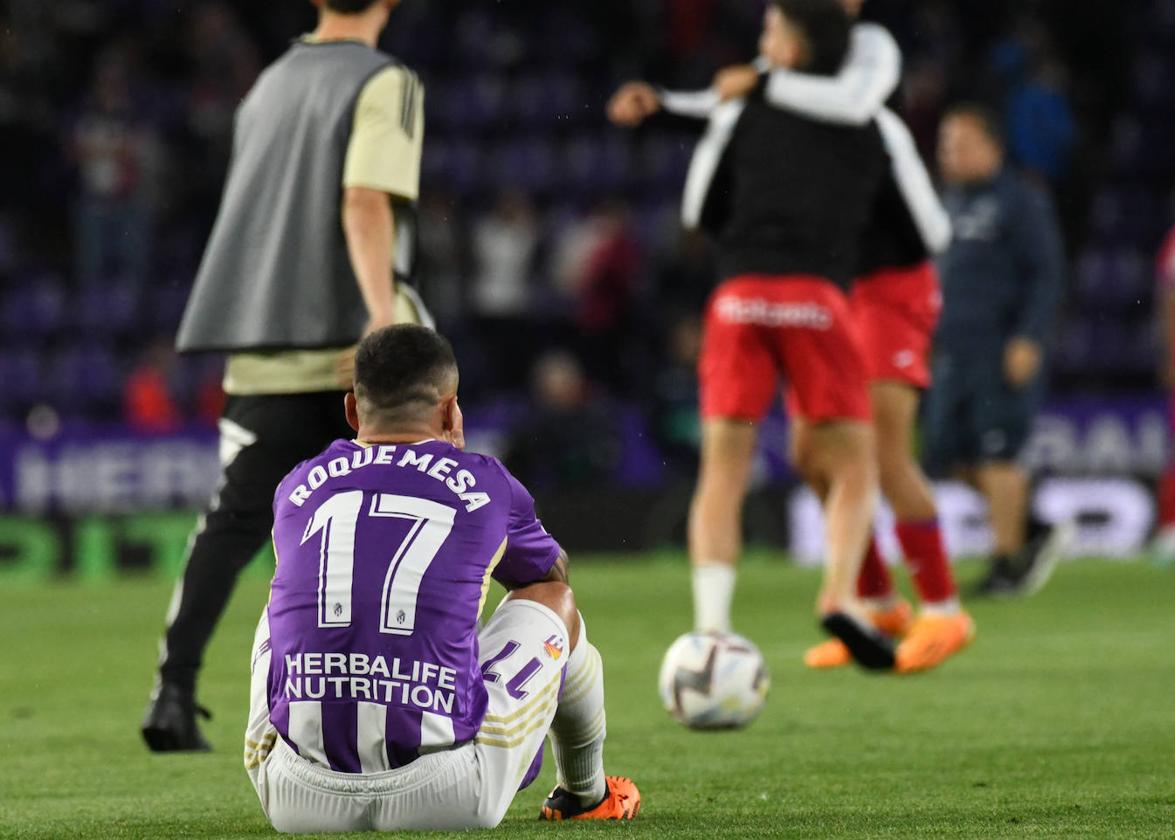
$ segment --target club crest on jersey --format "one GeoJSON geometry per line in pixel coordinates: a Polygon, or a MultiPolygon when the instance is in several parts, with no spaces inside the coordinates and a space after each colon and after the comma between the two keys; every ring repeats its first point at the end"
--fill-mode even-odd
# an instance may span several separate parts
{"type": "Polygon", "coordinates": [[[560,659],[564,651],[564,646],[563,639],[556,635],[550,635],[544,642],[544,650],[550,658],[556,660],[560,659]]]}

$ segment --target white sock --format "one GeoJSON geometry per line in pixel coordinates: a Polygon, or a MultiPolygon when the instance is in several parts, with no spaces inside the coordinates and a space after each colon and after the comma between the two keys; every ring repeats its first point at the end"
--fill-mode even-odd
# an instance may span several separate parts
{"type": "Polygon", "coordinates": [[[607,792],[603,763],[603,748],[606,732],[602,659],[597,649],[588,642],[585,623],[580,615],[580,639],[569,657],[562,696],[558,704],[550,731],[550,738],[556,766],[558,786],[577,796],[584,806],[592,806],[601,801],[607,792]]]}
{"type": "Polygon", "coordinates": [[[694,606],[694,619],[695,629],[701,631],[730,632],[731,628],[730,613],[736,577],[736,571],[734,565],[718,562],[701,562],[692,567],[692,583],[694,606]]]}
{"type": "Polygon", "coordinates": [[[952,597],[941,601],[931,602],[924,602],[920,607],[920,612],[924,615],[941,617],[953,615],[959,612],[961,607],[958,597],[952,597]]]}

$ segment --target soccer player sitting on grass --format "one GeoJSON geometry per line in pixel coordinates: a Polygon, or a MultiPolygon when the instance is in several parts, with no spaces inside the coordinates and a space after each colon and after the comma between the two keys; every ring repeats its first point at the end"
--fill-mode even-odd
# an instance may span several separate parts
{"type": "MultiPolygon", "coordinates": [[[[741,548],[741,512],[755,450],[758,425],[772,402],[780,375],[788,380],[788,410],[797,431],[791,459],[824,502],[826,530],[825,580],[817,604],[825,629],[842,640],[857,662],[874,669],[894,666],[894,647],[871,623],[854,590],[877,499],[877,476],[866,364],[845,293],[855,269],[858,246],[887,168],[887,156],[876,124],[854,127],[824,123],[769,106],[761,84],[745,99],[711,109],[709,128],[692,163],[683,212],[687,223],[699,222],[717,234],[724,277],[708,306],[699,371],[703,428],[701,472],[690,515],[690,551],[695,570],[695,615],[699,629],[727,631],[735,565],[741,548]]],[[[778,0],[768,7],[759,50],[765,63],[831,77],[842,66],[849,44],[849,19],[834,0],[778,0]]],[[[610,103],[610,118],[622,125],[636,125],[662,106],[651,86],[638,82],[623,86],[610,103]]]]}
{"type": "Polygon", "coordinates": [[[537,776],[545,736],[551,738],[559,781],[540,811],[541,819],[632,819],[640,808],[640,794],[631,780],[603,775],[604,693],[600,653],[591,645],[567,580],[567,556],[536,518],[532,497],[495,458],[464,452],[457,365],[447,340],[425,327],[404,324],[379,330],[362,341],[356,356],[354,392],[345,397],[346,417],[358,437],[334,442],[323,453],[299,465],[280,483],[274,500],[276,569],[269,603],[257,627],[252,662],[251,702],[244,761],[266,815],[280,832],[489,828],[499,823],[517,792],[537,776]],[[479,633],[478,622],[492,577],[510,591],[479,633]]]}

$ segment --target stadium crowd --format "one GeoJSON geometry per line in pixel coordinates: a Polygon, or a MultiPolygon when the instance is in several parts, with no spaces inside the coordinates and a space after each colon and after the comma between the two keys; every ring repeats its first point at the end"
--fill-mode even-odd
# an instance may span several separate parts
{"type": "MultiPolygon", "coordinates": [[[[532,407],[554,431],[573,418],[602,442],[616,436],[605,400],[637,406],[666,454],[689,462],[695,428],[692,366],[698,343],[697,313],[714,280],[709,246],[679,229],[677,206],[693,133],[668,121],[631,135],[609,129],[601,109],[615,83],[636,74],[681,87],[705,83],[717,68],[750,55],[759,23],[758,7],[729,0],[479,4],[432,0],[399,8],[383,45],[420,71],[427,87],[427,128],[421,196],[419,285],[464,363],[464,388],[471,406],[505,401],[532,407]]],[[[0,15],[0,129],[5,137],[0,204],[0,418],[19,427],[34,406],[50,404],[64,420],[118,420],[146,430],[166,430],[217,417],[220,359],[175,359],[168,350],[220,197],[235,107],[262,67],[315,18],[311,4],[81,0],[52,4],[13,0],[0,15]]],[[[1152,259],[1165,227],[1172,175],[1168,149],[1175,102],[1175,60],[1175,1],[1154,0],[1117,11],[1100,4],[870,0],[865,14],[891,28],[907,56],[900,104],[925,156],[932,161],[938,122],[946,104],[963,97],[994,103],[1005,116],[1011,158],[1057,193],[1073,264],[1062,330],[1056,338],[1054,385],[1069,388],[1154,387],[1157,356],[1152,307],[1152,259]]],[[[568,477],[607,472],[609,447],[586,447],[566,467],[568,477]]],[[[543,461],[528,435],[513,444],[520,458],[543,461]]]]}

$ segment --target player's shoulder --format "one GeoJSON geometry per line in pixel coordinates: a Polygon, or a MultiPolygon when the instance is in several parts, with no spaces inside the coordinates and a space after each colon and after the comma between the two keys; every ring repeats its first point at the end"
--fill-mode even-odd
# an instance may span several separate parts
{"type": "Polygon", "coordinates": [[[360,95],[365,98],[386,101],[391,98],[397,99],[405,97],[411,90],[423,90],[423,84],[418,74],[409,67],[390,56],[382,54],[385,62],[372,73],[365,83],[360,95]]]}
{"type": "Polygon", "coordinates": [[[274,497],[275,511],[279,508],[283,501],[289,501],[298,497],[294,491],[300,486],[304,488],[309,482],[313,473],[317,484],[321,484],[329,474],[329,462],[341,459],[350,460],[352,454],[358,446],[353,442],[339,439],[334,441],[319,453],[298,463],[286,475],[277,486],[274,497]],[[321,472],[321,479],[317,476],[321,472]]]}
{"type": "Polygon", "coordinates": [[[862,21],[853,25],[850,36],[851,47],[855,50],[862,50],[871,53],[894,53],[900,55],[900,48],[891,32],[884,26],[878,23],[867,21],[862,21]]]}
{"type": "Polygon", "coordinates": [[[1008,169],[1001,176],[997,183],[1000,189],[1009,201],[1019,208],[1028,212],[1051,213],[1053,209],[1053,200],[1048,188],[1021,172],[1008,169]]]}

